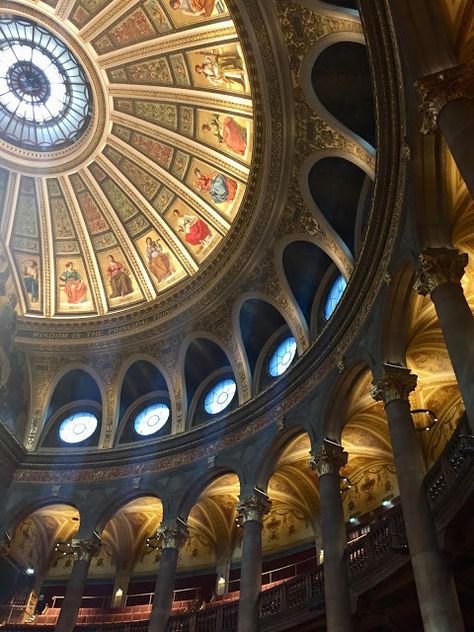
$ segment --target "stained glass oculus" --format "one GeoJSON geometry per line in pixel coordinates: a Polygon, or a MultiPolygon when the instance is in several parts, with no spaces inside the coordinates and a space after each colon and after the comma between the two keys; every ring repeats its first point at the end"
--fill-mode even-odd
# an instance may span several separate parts
{"type": "Polygon", "coordinates": [[[85,74],[76,58],[63,42],[43,27],[26,19],[12,16],[0,19],[0,137],[16,146],[37,151],[52,151],[68,146],[78,140],[88,128],[92,112],[90,88],[85,74]]]}
{"type": "Polygon", "coordinates": [[[292,337],[288,337],[279,344],[270,358],[268,366],[268,371],[272,377],[277,377],[283,374],[289,367],[295,356],[297,347],[296,340],[292,337]]]}
{"type": "Polygon", "coordinates": [[[236,383],[233,379],[227,378],[216,383],[208,392],[204,400],[204,408],[207,413],[212,415],[221,412],[231,404],[236,392],[236,383]]]}
{"type": "Polygon", "coordinates": [[[154,403],[146,407],[139,412],[134,421],[134,429],[137,434],[144,436],[148,436],[154,434],[164,427],[170,416],[170,409],[165,403],[154,403]]]}
{"type": "Polygon", "coordinates": [[[79,411],[70,415],[63,420],[59,427],[59,437],[63,442],[71,444],[79,443],[91,437],[97,428],[98,424],[98,420],[94,413],[79,411]]]}
{"type": "Polygon", "coordinates": [[[325,301],[324,308],[324,316],[325,320],[329,320],[333,313],[343,294],[345,290],[347,285],[346,279],[341,275],[336,278],[329,290],[325,301]]]}

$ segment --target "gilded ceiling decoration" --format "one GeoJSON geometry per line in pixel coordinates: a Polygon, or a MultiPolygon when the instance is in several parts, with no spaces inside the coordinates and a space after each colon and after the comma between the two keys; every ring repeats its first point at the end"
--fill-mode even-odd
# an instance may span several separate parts
{"type": "Polygon", "coordinates": [[[195,275],[224,242],[239,211],[249,176],[253,150],[253,106],[251,88],[244,53],[232,18],[224,0],[139,0],[135,1],[27,2],[1,2],[2,55],[10,60],[0,78],[5,93],[0,100],[0,189],[1,233],[13,271],[20,313],[28,317],[86,317],[111,313],[156,300],[168,288],[195,275]]]}

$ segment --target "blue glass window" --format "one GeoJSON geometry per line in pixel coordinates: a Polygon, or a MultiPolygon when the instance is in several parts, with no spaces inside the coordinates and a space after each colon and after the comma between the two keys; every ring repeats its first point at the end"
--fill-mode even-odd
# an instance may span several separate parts
{"type": "Polygon", "coordinates": [[[59,426],[59,437],[63,442],[71,444],[79,443],[91,437],[97,429],[98,423],[98,419],[93,413],[81,411],[77,411],[64,419],[59,426]]]}
{"type": "Polygon", "coordinates": [[[222,411],[229,406],[236,393],[236,384],[233,379],[227,378],[215,384],[208,392],[204,400],[204,409],[208,414],[213,415],[222,411]]]}
{"type": "Polygon", "coordinates": [[[341,274],[336,279],[331,286],[326,299],[324,306],[324,316],[325,320],[329,320],[332,315],[342,296],[347,286],[347,282],[341,274]]]}
{"type": "Polygon", "coordinates": [[[147,406],[139,412],[134,421],[134,429],[137,434],[144,436],[148,436],[154,434],[164,427],[170,416],[170,410],[169,406],[163,403],[155,403],[147,406]]]}
{"type": "Polygon", "coordinates": [[[269,361],[268,370],[271,376],[276,377],[280,376],[287,370],[294,358],[296,353],[297,345],[294,337],[288,337],[279,344],[275,350],[269,361]]]}

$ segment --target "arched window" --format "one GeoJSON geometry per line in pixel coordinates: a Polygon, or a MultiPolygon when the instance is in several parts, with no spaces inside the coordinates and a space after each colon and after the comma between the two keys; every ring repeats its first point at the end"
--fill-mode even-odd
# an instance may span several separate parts
{"type": "Polygon", "coordinates": [[[204,408],[207,413],[211,415],[214,415],[222,411],[230,405],[235,395],[237,387],[236,383],[233,379],[227,378],[218,382],[211,387],[204,399],[204,408]]]}
{"type": "Polygon", "coordinates": [[[70,444],[80,443],[91,437],[98,427],[98,419],[94,413],[83,411],[77,411],[67,416],[60,424],[58,431],[61,441],[70,444]]]}
{"type": "Polygon", "coordinates": [[[296,340],[291,336],[281,341],[270,358],[268,365],[268,371],[272,377],[277,377],[283,374],[288,368],[292,362],[295,356],[297,347],[296,340]]]}
{"type": "Polygon", "coordinates": [[[341,274],[336,279],[331,286],[327,295],[324,305],[324,311],[323,311],[325,320],[329,320],[337,306],[347,286],[347,282],[341,274]]]}
{"type": "Polygon", "coordinates": [[[153,403],[142,409],[135,418],[133,426],[136,433],[142,436],[149,436],[155,434],[165,426],[170,416],[170,409],[168,405],[164,403],[153,403]]]}

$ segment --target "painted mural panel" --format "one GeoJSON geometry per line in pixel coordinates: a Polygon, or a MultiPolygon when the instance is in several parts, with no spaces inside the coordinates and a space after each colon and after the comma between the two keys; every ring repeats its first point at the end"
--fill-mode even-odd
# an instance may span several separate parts
{"type": "Polygon", "coordinates": [[[148,231],[135,241],[137,248],[157,290],[161,291],[173,285],[186,276],[186,272],[176,256],[171,251],[157,231],[153,229],[148,231]]]}
{"type": "Polygon", "coordinates": [[[235,42],[212,48],[203,48],[191,51],[186,54],[189,66],[191,70],[194,86],[210,90],[225,91],[246,94],[250,94],[248,77],[240,44],[235,42]]]}
{"type": "Polygon", "coordinates": [[[198,261],[202,261],[211,252],[221,239],[221,235],[194,211],[188,207],[185,203],[177,199],[165,215],[166,219],[186,247],[198,261]]]}
{"type": "Polygon", "coordinates": [[[245,184],[199,160],[193,159],[191,165],[186,181],[189,187],[199,192],[204,201],[208,203],[210,202],[221,212],[228,217],[234,215],[235,210],[239,207],[244,191],[245,184]]]}
{"type": "Polygon", "coordinates": [[[97,257],[101,273],[103,283],[106,290],[107,301],[110,308],[116,308],[125,306],[142,299],[142,295],[137,282],[123,253],[120,248],[115,248],[104,252],[98,253],[97,257]]]}
{"type": "Polygon", "coordinates": [[[202,110],[198,110],[197,115],[198,123],[198,130],[197,134],[199,139],[204,142],[233,158],[249,162],[251,154],[253,136],[252,123],[250,119],[202,110]]]}

